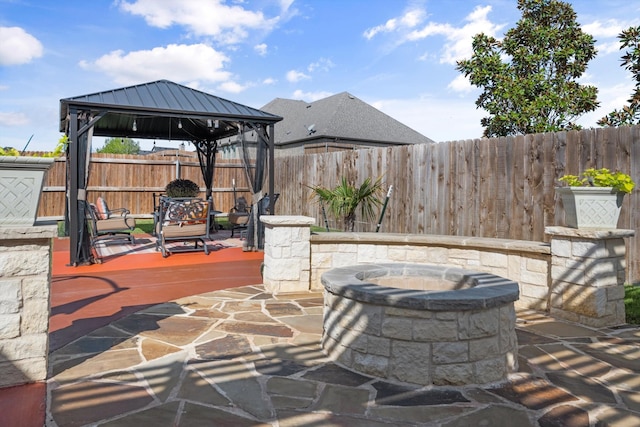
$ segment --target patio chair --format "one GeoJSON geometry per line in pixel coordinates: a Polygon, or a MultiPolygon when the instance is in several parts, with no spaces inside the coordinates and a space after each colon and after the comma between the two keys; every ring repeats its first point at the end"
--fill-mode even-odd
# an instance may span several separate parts
{"type": "Polygon", "coordinates": [[[192,251],[203,250],[207,256],[209,252],[206,242],[209,237],[210,216],[209,213],[209,202],[199,198],[170,198],[166,197],[161,199],[159,213],[160,211],[160,218],[157,224],[156,235],[157,233],[156,249],[162,252],[163,257],[167,257],[170,253],[175,252],[192,251]],[[194,245],[192,247],[168,248],[167,244],[175,241],[181,241],[186,242],[193,241],[194,245]],[[203,244],[199,248],[199,243],[203,244]]]}
{"type": "Polygon", "coordinates": [[[152,236],[157,236],[156,232],[157,230],[157,225],[161,215],[160,211],[161,207],[161,199],[168,197],[162,193],[156,193],[152,193],[153,203],[153,210],[151,214],[153,218],[153,228],[151,232],[152,236]]]}
{"type": "Polygon", "coordinates": [[[88,211],[88,221],[91,234],[91,244],[94,248],[100,242],[107,239],[128,239],[133,244],[135,244],[135,239],[132,233],[136,226],[135,218],[129,216],[130,211],[125,208],[110,209],[104,199],[99,197],[95,204],[90,204],[88,211]]]}
{"type": "Polygon", "coordinates": [[[228,220],[231,225],[231,236],[233,239],[235,230],[242,230],[247,228],[248,220],[249,222],[250,209],[245,198],[242,196],[238,198],[237,197],[235,206],[231,209],[228,215],[228,220]]]}

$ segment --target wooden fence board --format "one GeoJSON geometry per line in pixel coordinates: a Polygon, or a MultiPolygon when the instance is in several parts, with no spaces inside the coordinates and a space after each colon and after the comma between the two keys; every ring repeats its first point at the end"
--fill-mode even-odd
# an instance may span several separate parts
{"type": "MultiPolygon", "coordinates": [[[[275,158],[275,190],[281,194],[276,206],[276,214],[308,215],[316,218],[318,225],[324,225],[319,205],[309,200],[309,186],[335,187],[343,176],[358,185],[367,177],[375,178],[384,174],[385,189],[392,184],[394,189],[382,227],[383,232],[466,235],[545,241],[544,226],[565,224],[563,207],[554,190],[560,176],[567,173],[578,174],[588,167],[606,167],[628,172],[640,185],[640,127],[593,129],[537,135],[458,141],[434,144],[345,151],[275,158]]],[[[94,155],[88,197],[91,202],[100,195],[105,196],[111,206],[123,205],[137,215],[148,215],[153,207],[152,193],[161,191],[178,173],[193,180],[204,189],[196,157],[116,156],[94,155]]],[[[244,170],[238,161],[223,159],[217,161],[214,177],[213,201],[218,210],[227,211],[233,206],[232,179],[236,181],[238,195],[249,196],[244,170]]],[[[40,217],[64,215],[65,163],[64,158],[55,161],[47,176],[39,213],[40,217]]],[[[636,230],[640,227],[640,187],[625,198],[620,226],[636,230]]],[[[628,240],[628,271],[630,280],[640,281],[640,235],[628,240]]],[[[373,230],[376,224],[361,222],[357,225],[360,229],[373,230]]],[[[330,225],[335,228],[343,227],[329,214],[330,225]]]]}

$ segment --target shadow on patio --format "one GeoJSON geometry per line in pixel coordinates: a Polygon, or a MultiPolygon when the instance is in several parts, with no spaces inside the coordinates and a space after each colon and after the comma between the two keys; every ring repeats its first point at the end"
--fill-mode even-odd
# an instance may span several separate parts
{"type": "Polygon", "coordinates": [[[321,350],[323,300],[321,292],[305,292],[275,296],[264,292],[259,272],[263,253],[243,252],[241,248],[224,248],[206,257],[202,252],[175,255],[165,259],[157,252],[114,257],[104,264],[73,268],[64,266],[65,240],[55,241],[52,292],[50,376],[47,386],[47,427],[95,425],[106,426],[172,425],[299,426],[351,425],[355,426],[428,425],[447,427],[470,425],[517,426],[603,425],[640,425],[640,333],[637,328],[595,329],[556,320],[536,312],[521,312],[517,325],[520,370],[507,383],[459,387],[421,387],[390,382],[349,371],[330,361],[321,350]]]}

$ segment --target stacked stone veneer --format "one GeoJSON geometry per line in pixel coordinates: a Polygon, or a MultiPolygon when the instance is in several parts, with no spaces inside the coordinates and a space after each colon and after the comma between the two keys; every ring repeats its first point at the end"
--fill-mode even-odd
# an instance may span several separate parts
{"type": "Polygon", "coordinates": [[[493,274],[518,282],[520,287],[520,298],[516,303],[516,308],[530,308],[538,310],[546,310],[548,306],[548,296],[550,280],[550,248],[548,243],[500,239],[431,235],[415,235],[376,233],[322,233],[311,236],[311,289],[323,289],[319,279],[323,273],[334,268],[357,264],[399,262],[454,266],[493,274]]]}
{"type": "Polygon", "coordinates": [[[0,387],[4,387],[45,380],[47,375],[48,331],[49,311],[51,251],[52,238],[56,235],[56,226],[33,227],[0,227],[0,387]]]}
{"type": "Polygon", "coordinates": [[[267,291],[274,294],[285,292],[294,292],[302,290],[308,290],[308,285],[310,278],[310,266],[309,262],[310,252],[310,226],[315,223],[315,218],[300,216],[261,216],[260,220],[265,226],[265,237],[263,283],[267,291]]]}
{"type": "Polygon", "coordinates": [[[515,282],[489,274],[480,275],[457,268],[409,264],[374,264],[333,269],[323,275],[322,280],[325,290],[322,346],[328,355],[349,368],[368,375],[422,385],[453,385],[480,384],[504,380],[508,374],[517,370],[517,342],[515,330],[516,315],[513,302],[518,298],[518,286],[515,282]],[[371,285],[366,278],[372,273],[376,277],[386,269],[393,280],[401,282],[412,277],[451,277],[449,288],[445,282],[442,289],[435,293],[371,285]],[[461,281],[472,286],[464,289],[453,290],[461,281]]]}
{"type": "Polygon", "coordinates": [[[601,327],[621,324],[625,323],[624,288],[626,265],[625,256],[626,252],[624,238],[634,236],[634,230],[616,230],[578,229],[559,227],[546,227],[545,232],[552,236],[551,244],[552,262],[550,296],[550,313],[555,316],[590,326],[601,327]]]}
{"type": "Polygon", "coordinates": [[[520,298],[515,305],[516,309],[532,309],[551,312],[565,318],[593,326],[612,326],[624,323],[623,285],[625,276],[625,251],[624,238],[635,235],[633,230],[585,230],[560,227],[547,227],[551,243],[473,237],[376,233],[310,233],[310,225],[316,222],[312,218],[295,216],[262,216],[261,221],[266,222],[264,284],[273,293],[322,289],[321,274],[334,268],[358,264],[397,262],[448,265],[495,274],[519,283],[520,298]]]}
{"type": "Polygon", "coordinates": [[[325,297],[325,325],[332,325],[324,330],[322,346],[329,356],[348,367],[369,375],[422,385],[447,385],[480,384],[504,379],[507,374],[516,370],[515,311],[513,305],[481,311],[448,311],[436,312],[412,310],[357,302],[326,292],[325,297]]]}

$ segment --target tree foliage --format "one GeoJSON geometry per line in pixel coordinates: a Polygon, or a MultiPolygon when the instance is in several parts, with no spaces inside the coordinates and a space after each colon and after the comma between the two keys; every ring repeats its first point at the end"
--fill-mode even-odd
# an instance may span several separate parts
{"type": "Polygon", "coordinates": [[[342,219],[344,231],[354,231],[357,208],[360,207],[361,214],[365,220],[375,219],[375,215],[374,208],[382,204],[381,196],[382,190],[382,176],[373,183],[369,177],[358,187],[349,183],[343,176],[339,185],[332,189],[328,189],[320,186],[312,188],[312,192],[311,197],[315,197],[320,203],[327,203],[330,212],[338,219],[342,219]]]}
{"type": "Polygon", "coordinates": [[[627,101],[628,104],[624,106],[619,110],[615,110],[599,120],[597,123],[601,126],[619,126],[640,124],[640,26],[635,26],[622,31],[618,36],[621,42],[621,49],[627,49],[622,57],[622,66],[631,72],[635,81],[635,88],[631,96],[627,101]]]}
{"type": "Polygon", "coordinates": [[[582,31],[570,4],[556,0],[518,0],[518,9],[522,11],[522,16],[514,28],[507,31],[502,41],[480,32],[473,39],[473,54],[470,59],[458,61],[456,69],[470,79],[471,84],[484,89],[475,104],[490,114],[480,121],[487,137],[578,129],[575,120],[581,115],[597,108],[597,87],[578,84],[576,80],[585,72],[588,62],[596,56],[595,39],[582,31]]]}
{"type": "Polygon", "coordinates": [[[21,155],[37,157],[58,157],[62,156],[65,152],[68,141],[68,137],[66,135],[62,135],[58,141],[53,151],[49,152],[30,152],[22,153],[14,147],[0,147],[0,156],[21,156],[21,155]]]}
{"type": "Polygon", "coordinates": [[[99,153],[118,154],[138,154],[140,151],[140,147],[138,142],[129,138],[111,138],[106,140],[104,146],[95,150],[99,153]]]}

